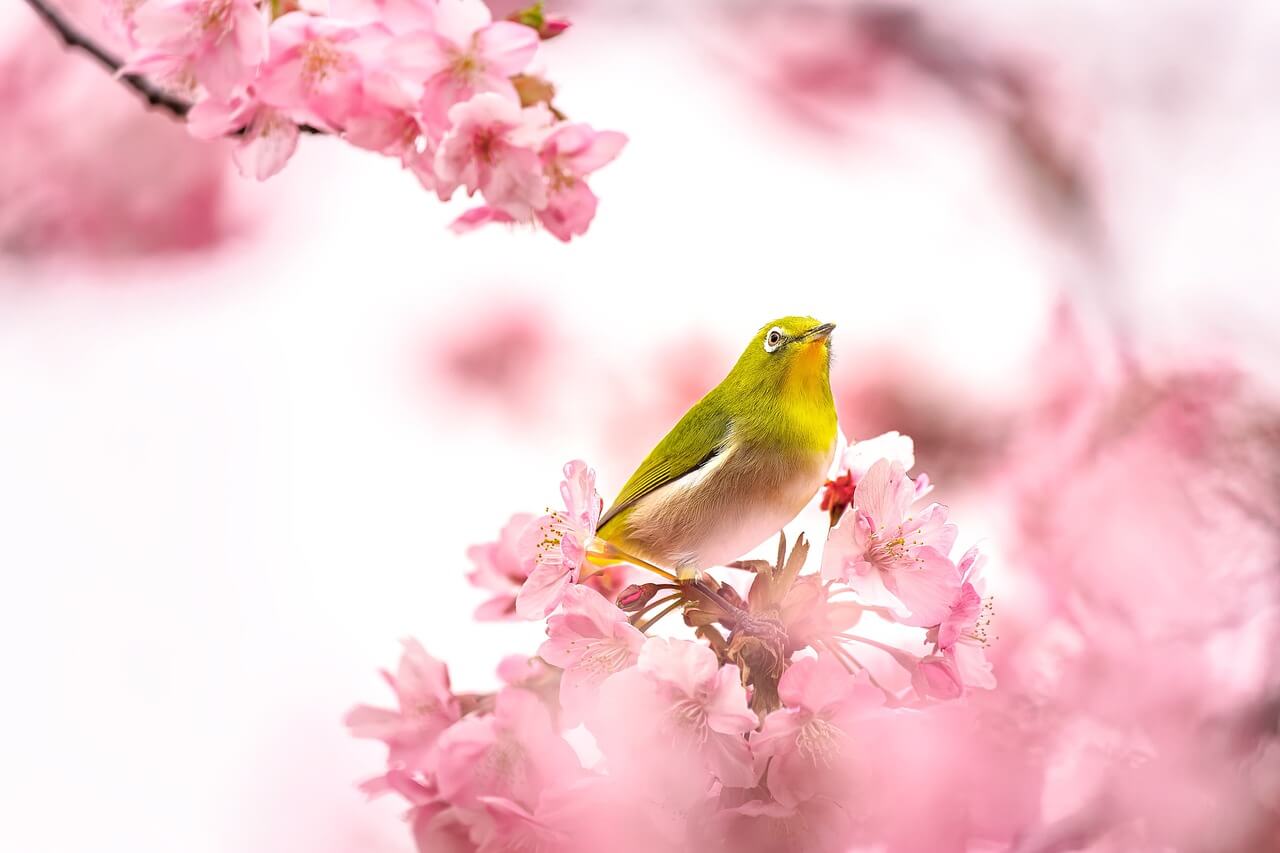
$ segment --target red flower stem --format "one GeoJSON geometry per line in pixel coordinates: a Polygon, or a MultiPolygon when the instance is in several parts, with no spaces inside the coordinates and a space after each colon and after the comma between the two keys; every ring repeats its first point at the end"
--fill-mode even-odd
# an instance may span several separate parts
{"type": "Polygon", "coordinates": [[[645,615],[651,612],[656,608],[667,603],[683,599],[683,594],[676,594],[657,599],[648,603],[629,618],[633,625],[645,615]]]}
{"type": "Polygon", "coordinates": [[[684,600],[680,599],[671,602],[671,604],[645,623],[636,627],[643,633],[647,633],[648,630],[662,618],[671,612],[682,604],[684,600]]]}

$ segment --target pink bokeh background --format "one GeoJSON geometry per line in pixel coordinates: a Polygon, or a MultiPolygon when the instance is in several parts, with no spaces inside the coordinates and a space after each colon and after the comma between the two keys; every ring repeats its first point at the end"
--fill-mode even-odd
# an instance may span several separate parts
{"type": "MultiPolygon", "coordinates": [[[[492,539],[510,513],[547,505],[564,459],[591,459],[609,496],[681,412],[722,376],[754,329],[773,316],[805,312],[837,324],[833,378],[844,432],[859,439],[893,428],[916,436],[919,463],[989,553],[999,639],[990,651],[1001,684],[891,747],[907,758],[888,786],[897,850],[1273,850],[1280,813],[1276,649],[1280,547],[1276,321],[1280,15],[1271,3],[1176,3],[1161,12],[1117,4],[968,0],[887,22],[859,4],[572,3],[575,28],[548,48],[564,108],[631,136],[626,154],[592,181],[603,202],[590,234],[568,247],[524,229],[452,236],[445,227],[464,205],[440,206],[395,166],[324,139],[307,139],[282,175],[260,186],[237,178],[222,145],[199,143],[139,105],[84,57],[63,52],[20,3],[0,13],[0,475],[0,565],[9,584],[0,622],[6,691],[3,850],[409,851],[394,802],[368,803],[354,785],[377,770],[377,748],[348,738],[339,721],[351,703],[381,699],[376,673],[410,634],[450,663],[456,686],[488,690],[503,655],[538,645],[538,626],[471,622],[484,593],[467,585],[467,546],[492,539]]],[[[93,25],[92,3],[69,6],[93,25]]]]}

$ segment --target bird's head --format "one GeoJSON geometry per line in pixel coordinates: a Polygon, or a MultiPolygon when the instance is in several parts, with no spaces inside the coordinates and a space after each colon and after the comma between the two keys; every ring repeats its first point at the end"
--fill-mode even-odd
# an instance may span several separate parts
{"type": "Polygon", "coordinates": [[[829,399],[830,336],[835,324],[821,323],[812,317],[791,316],[774,320],[762,326],[741,356],[732,373],[740,390],[754,389],[772,394],[788,394],[824,396],[829,399]]]}

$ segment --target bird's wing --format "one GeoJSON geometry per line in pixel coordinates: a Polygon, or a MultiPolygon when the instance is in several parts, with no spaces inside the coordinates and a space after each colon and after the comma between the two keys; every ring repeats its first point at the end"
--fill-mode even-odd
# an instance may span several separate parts
{"type": "Polygon", "coordinates": [[[598,530],[602,531],[610,521],[651,493],[704,467],[727,449],[732,423],[731,418],[714,397],[708,396],[687,413],[658,444],[626,483],[611,507],[600,519],[598,530]]]}

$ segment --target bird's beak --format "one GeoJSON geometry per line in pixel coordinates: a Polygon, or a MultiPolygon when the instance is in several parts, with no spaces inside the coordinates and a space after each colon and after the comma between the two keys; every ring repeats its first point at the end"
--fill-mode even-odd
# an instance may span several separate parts
{"type": "Polygon", "coordinates": [[[804,334],[802,339],[806,341],[811,341],[822,340],[828,338],[834,329],[836,324],[828,323],[824,323],[809,330],[804,334]]]}

